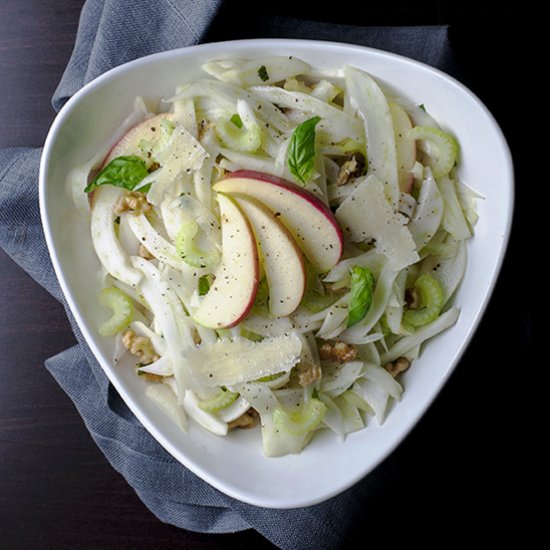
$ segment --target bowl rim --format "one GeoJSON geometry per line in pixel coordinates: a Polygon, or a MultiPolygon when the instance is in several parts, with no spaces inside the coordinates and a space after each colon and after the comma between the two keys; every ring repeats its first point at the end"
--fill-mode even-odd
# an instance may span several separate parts
{"type": "Polygon", "coordinates": [[[453,77],[442,71],[427,64],[399,54],[360,45],[331,41],[275,38],[261,38],[211,42],[153,53],[122,64],[112,68],[86,84],[70,98],[60,110],[53,122],[46,138],[41,158],[39,176],[39,200],[41,221],[50,257],[65,300],[95,358],[111,382],[134,414],[151,435],[180,463],[212,486],[233,498],[252,505],[280,509],[290,509],[315,505],[336,496],[357,483],[376,468],[409,434],[431,405],[455,369],[477,329],[489,303],[500,273],[509,242],[515,202],[514,171],[511,153],[501,128],[492,114],[484,104],[470,89],[453,77]],[[131,395],[118,380],[110,378],[103,366],[102,354],[95,344],[94,339],[87,329],[80,309],[74,301],[57,253],[49,214],[46,176],[51,160],[52,150],[68,116],[81,100],[105,82],[115,78],[130,69],[149,63],[153,60],[190,55],[194,52],[202,52],[222,56],[222,52],[229,54],[240,47],[245,48],[259,47],[263,50],[282,48],[292,48],[293,44],[300,46],[306,45],[320,51],[348,50],[360,55],[394,59],[418,69],[430,72],[456,88],[483,111],[492,126],[506,161],[505,172],[508,178],[501,184],[507,186],[509,201],[505,206],[507,210],[500,248],[483,304],[478,310],[458,351],[430,398],[423,401],[418,414],[408,429],[404,431],[362,471],[336,488],[313,498],[299,494],[295,498],[275,501],[269,497],[259,497],[239,488],[226,486],[224,482],[211,474],[198,463],[182,458],[182,454],[148,419],[131,395]]]}

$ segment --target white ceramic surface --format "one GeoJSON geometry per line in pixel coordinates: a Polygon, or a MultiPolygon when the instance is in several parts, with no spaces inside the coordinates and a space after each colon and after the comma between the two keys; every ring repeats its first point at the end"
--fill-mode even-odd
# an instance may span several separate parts
{"type": "MultiPolygon", "coordinates": [[[[40,203],[45,234],[55,270],[72,311],[89,345],[108,376],[130,408],[154,437],[178,460],[195,473],[226,494],[246,502],[265,507],[290,508],[316,504],[343,491],[366,475],[397,446],[423,414],[453,370],[473,334],[487,304],[501,265],[509,234],[513,205],[513,170],[509,150],[499,128],[487,110],[474,95],[459,83],[437,70],[409,59],[372,49],[335,43],[293,40],[250,40],[209,44],[152,55],[113,69],[86,86],[72,98],[58,115],[47,137],[40,172],[40,203]],[[366,70],[391,90],[417,103],[423,103],[442,126],[455,134],[461,145],[460,179],[486,197],[478,203],[480,217],[474,237],[469,244],[469,262],[467,274],[454,302],[461,307],[461,315],[456,326],[426,344],[421,357],[403,377],[405,390],[402,402],[392,406],[383,427],[371,419],[367,429],[350,435],[344,443],[326,429],[319,433],[300,455],[271,459],[263,457],[259,431],[238,431],[225,438],[217,437],[193,425],[186,436],[144,395],[144,384],[128,365],[111,366],[112,340],[99,336],[96,327],[105,314],[96,303],[99,265],[92,248],[87,221],[75,209],[64,187],[68,170],[90,159],[131,110],[135,96],[140,95],[152,101],[171,96],[176,86],[201,76],[200,65],[207,60],[237,57],[252,58],[275,54],[297,56],[320,68],[339,68],[348,63],[366,70]]],[[[463,365],[475,371],[476,365],[463,365]]]]}

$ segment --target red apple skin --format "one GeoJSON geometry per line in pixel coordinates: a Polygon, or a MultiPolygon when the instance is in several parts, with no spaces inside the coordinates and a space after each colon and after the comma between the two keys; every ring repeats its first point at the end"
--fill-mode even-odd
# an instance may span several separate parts
{"type": "Polygon", "coordinates": [[[248,315],[253,308],[256,296],[259,283],[259,272],[257,269],[255,277],[256,284],[254,292],[251,296],[250,301],[239,318],[238,318],[233,322],[227,325],[218,327],[219,328],[225,328],[229,329],[234,327],[243,321],[248,315]]]}
{"type": "Polygon", "coordinates": [[[257,244],[255,239],[254,232],[248,220],[237,204],[232,200],[243,216],[249,231],[249,234],[252,245],[253,254],[254,276],[254,288],[249,301],[242,313],[235,321],[223,328],[232,328],[244,320],[248,315],[254,305],[255,300],[259,285],[259,261],[257,244]]]}
{"type": "MultiPolygon", "coordinates": [[[[110,162],[115,158],[122,156],[128,156],[137,153],[134,149],[129,146],[133,136],[137,136],[141,132],[146,133],[147,129],[151,127],[151,121],[159,122],[163,119],[170,119],[173,113],[162,113],[140,122],[131,128],[113,145],[104,159],[98,171],[100,171],[110,162]]],[[[93,190],[88,195],[90,207],[93,207],[93,190]]]]}
{"type": "Polygon", "coordinates": [[[338,251],[338,262],[341,257],[343,250],[343,233],[333,213],[322,201],[300,186],[282,178],[261,172],[250,170],[239,170],[230,173],[220,180],[237,178],[250,179],[262,181],[290,190],[306,200],[325,216],[326,219],[333,227],[338,237],[339,250],[338,251]]]}
{"type": "Polygon", "coordinates": [[[113,146],[108,153],[103,162],[101,168],[102,169],[112,160],[120,156],[127,156],[136,154],[137,151],[131,145],[132,138],[134,138],[141,133],[146,134],[152,126],[156,123],[160,124],[160,121],[164,119],[168,119],[173,115],[170,113],[162,113],[142,121],[129,129],[113,146]]]}
{"type": "MultiPolygon", "coordinates": [[[[295,258],[298,260],[300,268],[297,272],[302,276],[295,283],[295,288],[299,288],[300,292],[296,296],[296,300],[293,309],[287,312],[278,314],[272,310],[272,289],[269,280],[268,270],[264,267],[268,281],[269,292],[270,296],[269,308],[273,316],[289,316],[299,305],[305,292],[306,286],[306,268],[303,256],[294,239],[284,224],[273,218],[273,221],[278,229],[286,238],[289,246],[295,251],[295,258]]],[[[243,204],[250,203],[252,207],[255,205],[257,209],[265,213],[266,217],[273,217],[272,212],[260,202],[250,198],[246,199],[242,197],[237,197],[236,201],[239,206],[244,212],[245,216],[250,216],[243,204]]],[[[260,240],[257,233],[258,250],[262,250],[260,240]]],[[[256,231],[255,224],[249,220],[252,228],[256,231]]]]}

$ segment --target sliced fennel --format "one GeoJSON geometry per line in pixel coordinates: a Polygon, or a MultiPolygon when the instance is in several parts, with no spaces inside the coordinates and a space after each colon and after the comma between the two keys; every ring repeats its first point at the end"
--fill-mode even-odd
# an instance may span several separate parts
{"type": "Polygon", "coordinates": [[[434,178],[432,177],[427,177],[422,184],[414,216],[409,224],[409,228],[418,250],[422,250],[430,241],[435,235],[440,225],[443,215],[444,206],[441,194],[434,178]]]}
{"type": "Polygon", "coordinates": [[[364,377],[372,382],[376,384],[392,397],[397,400],[399,400],[403,391],[401,386],[386,369],[385,369],[373,364],[366,364],[364,371],[364,377]]]}
{"type": "Polygon", "coordinates": [[[327,142],[339,142],[347,138],[350,138],[359,142],[364,142],[364,132],[361,123],[355,118],[333,106],[328,104],[321,100],[310,95],[299,92],[290,92],[278,87],[266,86],[258,86],[251,88],[253,92],[264,99],[270,101],[274,104],[285,108],[294,109],[310,113],[314,112],[322,119],[317,128],[320,132],[322,130],[328,138],[327,142]]]}
{"type": "Polygon", "coordinates": [[[444,215],[442,221],[442,227],[457,240],[463,240],[471,237],[471,230],[468,224],[456,190],[456,183],[448,177],[444,177],[439,180],[439,185],[444,204],[444,215]]]}
{"type": "Polygon", "coordinates": [[[227,423],[221,420],[213,414],[204,410],[200,406],[200,402],[195,392],[191,390],[186,390],[182,403],[186,413],[205,429],[216,435],[222,436],[227,435],[228,429],[227,423]]]}
{"type": "Polygon", "coordinates": [[[347,65],[344,70],[351,105],[356,109],[364,121],[366,130],[367,142],[368,173],[376,176],[383,184],[384,193],[392,205],[397,205],[399,197],[398,171],[395,140],[391,112],[385,95],[372,77],[363,71],[347,65]]]}
{"type": "Polygon", "coordinates": [[[115,206],[120,198],[125,192],[121,189],[109,185],[98,188],[94,191],[91,221],[91,232],[92,240],[97,256],[107,271],[113,278],[118,279],[131,286],[135,286],[141,281],[141,274],[132,266],[128,257],[117,239],[115,231],[115,206]]]}
{"type": "Polygon", "coordinates": [[[320,388],[322,393],[332,397],[336,397],[342,394],[349,388],[350,388],[363,371],[364,365],[362,361],[351,361],[341,365],[330,364],[323,367],[323,375],[320,388]]]}
{"type": "Polygon", "coordinates": [[[459,312],[458,307],[454,307],[443,313],[432,322],[426,325],[421,327],[410,336],[406,336],[400,339],[386,352],[382,354],[381,358],[382,364],[386,364],[396,359],[401,356],[406,356],[409,351],[414,349],[425,341],[448,328],[454,324],[458,318],[459,312]]]}
{"type": "Polygon", "coordinates": [[[422,271],[428,273],[439,282],[442,291],[444,305],[449,300],[459,285],[465,273],[467,262],[467,249],[465,241],[460,241],[457,245],[455,254],[447,257],[441,257],[436,255],[427,257],[422,263],[422,271]]]}
{"type": "Polygon", "coordinates": [[[383,388],[372,381],[365,378],[357,380],[352,389],[354,394],[367,404],[369,408],[373,411],[377,420],[380,425],[384,422],[387,405],[388,405],[389,395],[383,388]]]}
{"type": "Polygon", "coordinates": [[[251,61],[232,62],[224,61],[212,61],[205,64],[202,67],[205,72],[223,81],[245,87],[269,83],[279,82],[308,71],[310,67],[308,64],[298,58],[291,56],[282,56],[278,57],[264,58],[260,61],[255,60],[251,61]],[[265,71],[259,71],[262,66],[265,71]]]}
{"type": "Polygon", "coordinates": [[[365,423],[361,414],[361,409],[352,404],[349,400],[342,396],[340,396],[334,399],[335,404],[340,410],[342,417],[342,423],[343,437],[350,433],[363,429],[365,427],[365,423]]]}
{"type": "Polygon", "coordinates": [[[161,235],[152,225],[144,214],[128,216],[128,222],[130,227],[137,239],[154,257],[167,264],[177,269],[180,268],[181,262],[174,246],[161,235]]]}
{"type": "Polygon", "coordinates": [[[166,354],[156,361],[152,363],[143,366],[138,369],[138,373],[148,373],[166,377],[173,376],[174,374],[170,357],[166,354]]]}
{"type": "Polygon", "coordinates": [[[234,421],[245,413],[250,409],[250,404],[242,397],[238,397],[234,402],[227,406],[221,409],[216,412],[216,416],[221,420],[228,423],[234,421]]]}
{"type": "Polygon", "coordinates": [[[188,363],[184,358],[190,349],[194,348],[195,344],[193,336],[187,324],[183,321],[185,314],[182,306],[169,282],[161,280],[161,274],[155,266],[141,258],[133,257],[133,264],[144,274],[144,279],[139,287],[153,315],[159,330],[166,342],[166,351],[174,369],[174,373],[179,391],[178,395],[183,396],[188,389],[199,389],[200,385],[193,379],[188,363]]]}
{"type": "Polygon", "coordinates": [[[178,404],[176,395],[172,391],[169,386],[161,384],[153,384],[146,387],[145,395],[161,408],[176,424],[183,432],[187,432],[188,424],[187,417],[182,406],[178,404]]]}

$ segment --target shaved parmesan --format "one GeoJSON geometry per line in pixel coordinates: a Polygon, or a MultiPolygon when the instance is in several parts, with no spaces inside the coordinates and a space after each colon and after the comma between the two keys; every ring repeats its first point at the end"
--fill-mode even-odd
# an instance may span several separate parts
{"type": "Polygon", "coordinates": [[[158,205],[162,202],[166,190],[172,182],[182,174],[188,174],[196,170],[200,169],[208,154],[202,146],[184,126],[180,125],[175,128],[165,148],[155,155],[155,159],[162,166],[146,178],[148,184],[152,181],[152,185],[148,193],[147,200],[154,205],[158,205]]]}
{"type": "Polygon", "coordinates": [[[190,366],[197,381],[206,386],[231,385],[254,380],[265,376],[288,371],[299,361],[302,343],[298,335],[294,333],[287,336],[281,336],[259,342],[254,342],[244,338],[237,338],[233,340],[219,340],[215,343],[196,348],[186,353],[186,362],[190,366]]]}
{"type": "Polygon", "coordinates": [[[387,257],[395,270],[401,269],[419,260],[415,243],[407,226],[407,218],[395,210],[388,202],[384,194],[384,185],[374,176],[369,176],[340,206],[336,212],[336,216],[343,229],[348,232],[354,242],[368,241],[373,240],[376,249],[387,257]]]}

